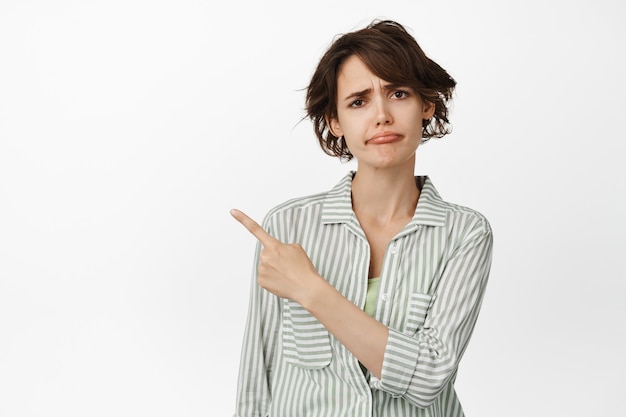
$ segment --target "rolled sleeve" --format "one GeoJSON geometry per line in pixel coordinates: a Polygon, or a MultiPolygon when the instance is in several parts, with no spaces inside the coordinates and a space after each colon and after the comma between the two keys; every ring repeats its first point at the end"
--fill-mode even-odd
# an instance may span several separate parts
{"type": "Polygon", "coordinates": [[[415,339],[389,328],[389,334],[383,360],[381,378],[378,384],[379,388],[396,396],[403,396],[406,392],[413,378],[419,354],[419,346],[415,339]]]}

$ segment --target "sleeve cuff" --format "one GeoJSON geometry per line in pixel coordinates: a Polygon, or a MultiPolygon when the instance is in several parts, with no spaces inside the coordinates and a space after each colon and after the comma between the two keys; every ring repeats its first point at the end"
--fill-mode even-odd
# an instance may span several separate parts
{"type": "Polygon", "coordinates": [[[381,375],[380,379],[373,377],[370,383],[373,388],[384,390],[394,396],[401,396],[406,393],[413,377],[419,355],[419,345],[415,339],[389,328],[389,335],[383,359],[381,375]]]}

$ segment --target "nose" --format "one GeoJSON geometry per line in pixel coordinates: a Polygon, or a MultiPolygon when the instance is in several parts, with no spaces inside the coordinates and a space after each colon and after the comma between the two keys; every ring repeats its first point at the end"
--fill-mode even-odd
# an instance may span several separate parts
{"type": "Polygon", "coordinates": [[[385,100],[381,99],[376,107],[376,126],[391,124],[393,121],[392,116],[390,112],[387,104],[385,100]]]}

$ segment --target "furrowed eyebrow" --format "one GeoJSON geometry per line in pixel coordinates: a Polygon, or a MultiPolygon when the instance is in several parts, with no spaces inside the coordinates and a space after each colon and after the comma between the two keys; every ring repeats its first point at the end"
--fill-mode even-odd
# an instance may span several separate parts
{"type": "Polygon", "coordinates": [[[408,87],[403,85],[397,84],[387,84],[383,86],[383,88],[385,91],[389,91],[401,89],[407,89],[408,87]]]}
{"type": "MultiPolygon", "coordinates": [[[[350,94],[344,98],[344,101],[349,101],[354,99],[357,98],[363,97],[369,95],[372,91],[371,87],[357,92],[354,92],[350,94]]],[[[408,88],[408,87],[398,84],[390,84],[383,85],[383,89],[387,92],[404,88],[408,88]]]]}
{"type": "Polygon", "coordinates": [[[363,97],[371,93],[372,89],[370,88],[368,88],[362,91],[354,92],[350,94],[344,98],[344,101],[348,101],[356,98],[363,97]]]}

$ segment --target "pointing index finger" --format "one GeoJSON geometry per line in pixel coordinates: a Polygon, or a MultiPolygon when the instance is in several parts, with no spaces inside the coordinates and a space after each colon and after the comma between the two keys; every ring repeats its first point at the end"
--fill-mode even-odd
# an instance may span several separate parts
{"type": "Polygon", "coordinates": [[[275,244],[280,242],[265,231],[259,224],[249,217],[244,213],[236,209],[231,209],[230,214],[240,223],[266,247],[275,245],[275,244]]]}

